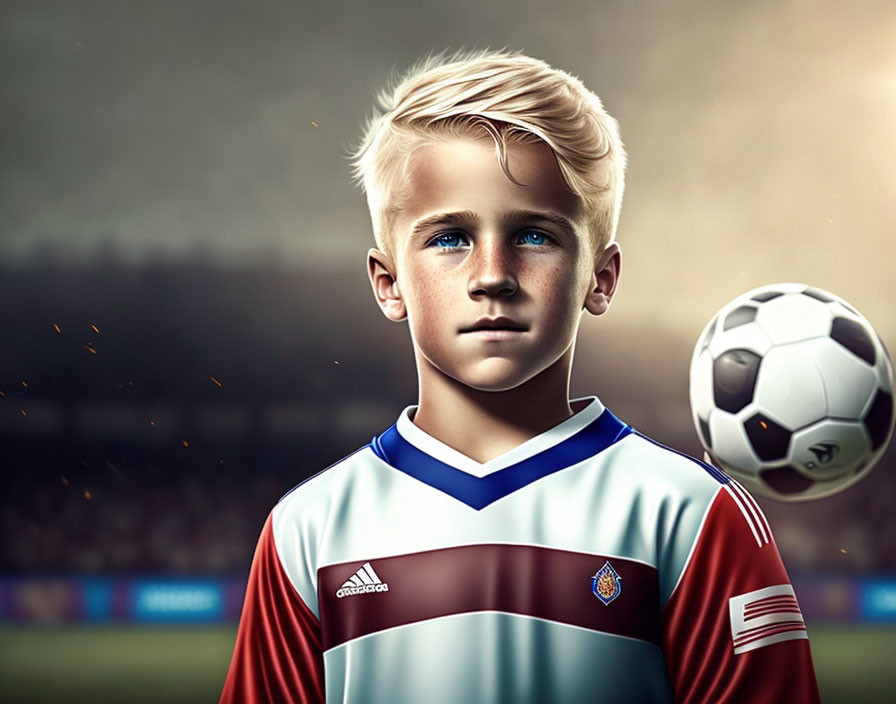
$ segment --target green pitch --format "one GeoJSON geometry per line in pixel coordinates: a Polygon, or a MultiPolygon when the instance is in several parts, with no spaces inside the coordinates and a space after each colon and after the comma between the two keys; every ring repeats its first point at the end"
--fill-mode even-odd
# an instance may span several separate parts
{"type": "MultiPolygon", "coordinates": [[[[235,630],[232,626],[196,627],[99,626],[60,628],[0,628],[0,700],[6,704],[114,703],[119,704],[199,704],[217,700],[233,646],[235,630]]],[[[896,684],[892,653],[896,652],[896,627],[857,627],[809,626],[823,701],[827,704],[892,702],[896,684]]]]}

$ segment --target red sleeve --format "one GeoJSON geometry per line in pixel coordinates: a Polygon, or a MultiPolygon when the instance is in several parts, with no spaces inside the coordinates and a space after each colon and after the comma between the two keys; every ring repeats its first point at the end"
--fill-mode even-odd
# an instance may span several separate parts
{"type": "Polygon", "coordinates": [[[754,499],[733,481],[717,494],[702,526],[689,562],[662,615],[664,652],[676,703],[752,702],[798,704],[820,702],[806,628],[794,592],[767,523],[754,499]]]}
{"type": "Polygon", "coordinates": [[[282,567],[273,538],[272,519],[269,515],[261,533],[251,568],[233,655],[220,700],[220,704],[310,704],[324,701],[323,668],[320,623],[299,595],[282,567]]]}

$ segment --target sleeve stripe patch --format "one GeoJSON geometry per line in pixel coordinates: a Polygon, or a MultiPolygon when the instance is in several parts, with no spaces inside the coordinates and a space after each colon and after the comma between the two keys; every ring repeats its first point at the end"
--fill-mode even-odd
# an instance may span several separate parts
{"type": "Polygon", "coordinates": [[[729,598],[729,610],[734,651],[737,655],[775,643],[793,639],[807,639],[806,625],[800,611],[793,588],[790,584],[779,584],[729,598]]]}
{"type": "Polygon", "coordinates": [[[733,488],[738,494],[747,506],[751,514],[758,525],[760,534],[762,535],[764,541],[767,543],[771,532],[764,520],[764,517],[754,499],[741,485],[735,482],[733,488]]]}
{"type": "Polygon", "coordinates": [[[736,481],[732,480],[736,487],[749,504],[753,509],[755,514],[760,522],[764,527],[767,535],[771,537],[771,529],[769,524],[761,509],[753,496],[748,492],[736,481]]]}
{"type": "Polygon", "coordinates": [[[731,482],[723,487],[726,490],[737,505],[744,517],[753,534],[758,546],[761,547],[768,542],[763,531],[762,535],[760,538],[759,526],[751,515],[743,501],[733,488],[731,482]]]}
{"type": "MultiPolygon", "coordinates": [[[[770,538],[770,533],[765,524],[760,510],[748,493],[736,482],[732,481],[729,486],[733,496],[738,498],[743,510],[743,506],[745,506],[750,515],[747,520],[755,526],[754,533],[758,531],[757,540],[760,547],[769,542],[770,538]]],[[[748,515],[744,512],[745,517],[748,515]]]]}

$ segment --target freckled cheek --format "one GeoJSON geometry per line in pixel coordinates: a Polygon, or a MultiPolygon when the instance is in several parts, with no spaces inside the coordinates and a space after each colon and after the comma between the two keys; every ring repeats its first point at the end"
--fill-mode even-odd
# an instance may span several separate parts
{"type": "Polygon", "coordinates": [[[436,271],[415,271],[408,280],[410,284],[407,291],[403,291],[411,315],[416,329],[423,334],[431,335],[443,330],[453,323],[451,315],[453,301],[449,283],[446,277],[442,276],[436,271]]]}
{"type": "Polygon", "coordinates": [[[545,272],[531,279],[529,288],[533,297],[540,302],[544,309],[555,316],[567,316],[577,313],[577,308],[579,293],[576,287],[577,283],[574,277],[569,276],[568,271],[561,269],[545,272]]]}

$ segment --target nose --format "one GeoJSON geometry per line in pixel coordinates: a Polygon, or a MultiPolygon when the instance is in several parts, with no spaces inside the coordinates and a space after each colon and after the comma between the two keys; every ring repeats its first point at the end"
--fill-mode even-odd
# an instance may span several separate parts
{"type": "Polygon", "coordinates": [[[516,277],[513,256],[500,242],[490,241],[492,238],[483,238],[474,249],[470,260],[472,267],[468,287],[468,291],[471,297],[483,296],[511,296],[518,290],[518,282],[516,277]]]}

